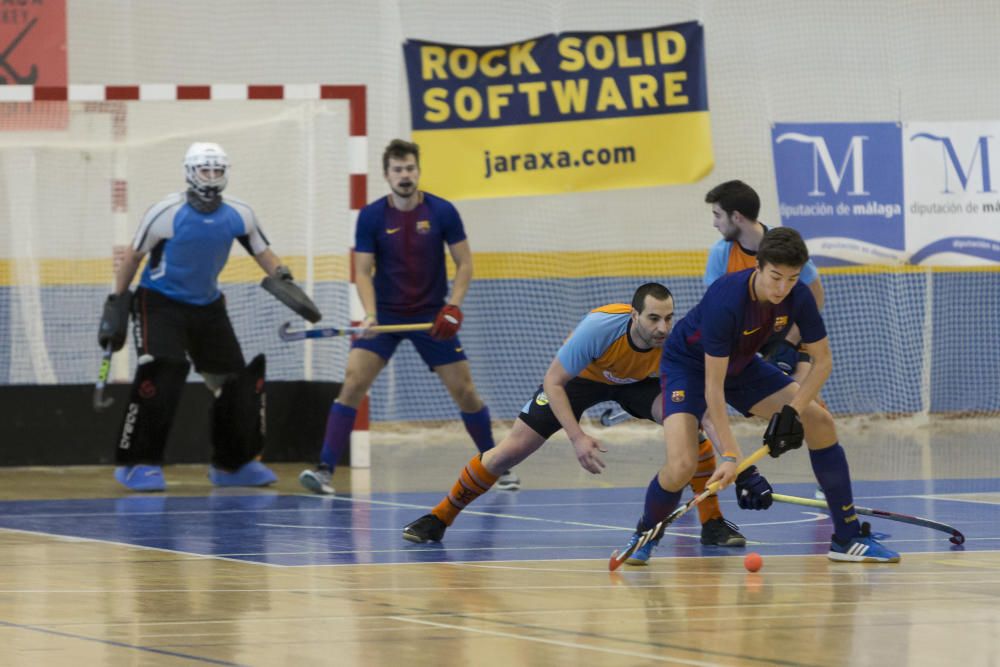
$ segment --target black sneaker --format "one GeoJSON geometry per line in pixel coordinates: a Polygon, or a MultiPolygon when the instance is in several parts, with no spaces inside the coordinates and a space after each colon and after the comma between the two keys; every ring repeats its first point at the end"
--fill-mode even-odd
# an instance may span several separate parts
{"type": "Polygon", "coordinates": [[[433,514],[426,514],[404,527],[402,537],[406,540],[416,543],[425,543],[429,541],[440,542],[444,534],[447,527],[445,523],[433,514]]]}
{"type": "Polygon", "coordinates": [[[738,532],[738,526],[721,517],[708,520],[702,526],[701,538],[700,540],[702,545],[737,547],[742,547],[746,545],[746,540],[744,536],[738,532]]]}

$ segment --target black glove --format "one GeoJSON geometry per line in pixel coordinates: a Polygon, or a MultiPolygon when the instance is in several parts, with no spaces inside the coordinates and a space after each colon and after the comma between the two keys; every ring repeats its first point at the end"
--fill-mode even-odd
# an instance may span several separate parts
{"type": "Polygon", "coordinates": [[[756,466],[750,466],[737,476],[735,484],[735,491],[739,507],[743,509],[761,510],[769,508],[773,502],[772,494],[773,490],[766,478],[758,472],[756,466]]]}
{"type": "Polygon", "coordinates": [[[99,326],[98,339],[99,345],[103,348],[111,347],[112,351],[118,351],[123,347],[126,339],[132,295],[130,289],[119,295],[112,294],[107,297],[99,326]]]}
{"type": "Polygon", "coordinates": [[[780,339],[767,342],[761,349],[759,353],[764,360],[769,362],[776,366],[787,375],[792,375],[795,371],[800,355],[797,347],[785,339],[780,339]]]}
{"type": "Polygon", "coordinates": [[[801,447],[804,439],[804,429],[799,415],[795,409],[789,405],[785,405],[781,411],[773,414],[763,437],[763,444],[768,445],[770,456],[776,458],[787,451],[801,447]]]}
{"type": "Polygon", "coordinates": [[[317,322],[323,317],[315,304],[303,290],[295,283],[290,269],[282,264],[275,268],[274,275],[265,277],[261,283],[261,287],[267,291],[297,314],[312,323],[317,322]]]}

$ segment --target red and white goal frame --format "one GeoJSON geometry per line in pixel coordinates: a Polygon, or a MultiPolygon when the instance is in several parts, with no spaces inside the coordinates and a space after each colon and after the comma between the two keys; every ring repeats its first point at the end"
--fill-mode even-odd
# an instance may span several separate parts
{"type": "MultiPolygon", "coordinates": [[[[287,100],[291,101],[344,100],[349,106],[347,159],[349,178],[350,239],[354,238],[354,229],[360,209],[367,203],[368,152],[366,87],[362,85],[340,84],[239,84],[233,83],[200,85],[159,83],[126,85],[86,84],[72,84],[65,86],[40,86],[10,85],[0,86],[0,103],[63,102],[92,103],[96,106],[107,103],[130,102],[287,100]]],[[[367,396],[359,408],[351,443],[351,467],[370,468],[369,406],[367,396]]],[[[128,185],[123,174],[115,174],[110,183],[113,216],[123,219],[127,215],[128,185]]],[[[350,318],[353,324],[359,324],[365,315],[354,285],[353,247],[351,248],[350,279],[352,284],[350,298],[350,318]]],[[[120,124],[115,133],[124,137],[124,116],[120,113],[115,124],[120,124]]]]}

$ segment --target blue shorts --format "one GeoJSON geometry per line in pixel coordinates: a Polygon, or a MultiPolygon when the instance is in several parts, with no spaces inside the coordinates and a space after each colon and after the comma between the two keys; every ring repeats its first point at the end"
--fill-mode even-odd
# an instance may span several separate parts
{"type": "MultiPolygon", "coordinates": [[[[700,420],[706,411],[704,368],[696,366],[690,362],[679,361],[676,357],[664,355],[661,361],[660,380],[663,397],[663,419],[674,413],[686,413],[694,415],[700,420]]],[[[745,416],[751,416],[750,409],[760,401],[776,393],[793,382],[792,378],[770,363],[755,357],[738,375],[727,377],[724,385],[726,402],[745,416]]]]}
{"type": "MultiPolygon", "coordinates": [[[[371,338],[358,338],[353,341],[352,347],[371,351],[388,362],[393,355],[398,345],[404,340],[410,340],[423,360],[431,370],[440,366],[467,360],[458,336],[448,340],[434,340],[425,330],[416,332],[394,333],[379,334],[371,338]]],[[[381,312],[377,314],[378,324],[385,325],[422,323],[433,321],[435,314],[404,317],[381,312]]]]}

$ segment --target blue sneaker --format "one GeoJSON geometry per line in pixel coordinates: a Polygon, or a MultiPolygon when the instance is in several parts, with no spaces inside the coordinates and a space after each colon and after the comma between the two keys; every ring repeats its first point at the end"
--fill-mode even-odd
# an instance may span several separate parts
{"type": "Polygon", "coordinates": [[[229,472],[210,466],[208,476],[213,485],[222,487],[233,486],[265,486],[276,482],[277,478],[274,472],[259,461],[252,460],[233,472],[229,472]]]}
{"type": "Polygon", "coordinates": [[[115,468],[114,477],[118,482],[130,490],[140,492],[155,492],[164,491],[166,487],[162,466],[140,464],[131,466],[119,466],[115,468]]]}
{"type": "MultiPolygon", "coordinates": [[[[639,548],[638,547],[624,563],[635,566],[643,566],[647,565],[653,550],[659,543],[663,535],[662,529],[657,536],[639,548]]],[[[632,536],[626,546],[626,551],[639,541],[643,533],[637,526],[637,530],[632,536]]]]}
{"type": "Polygon", "coordinates": [[[870,535],[870,525],[866,522],[862,524],[861,533],[842,544],[834,534],[831,540],[831,544],[828,558],[833,561],[852,562],[867,562],[896,563],[900,561],[900,554],[889,549],[884,546],[870,535]]]}

